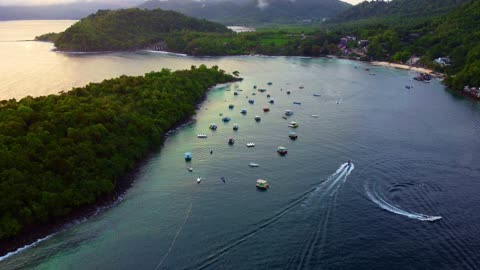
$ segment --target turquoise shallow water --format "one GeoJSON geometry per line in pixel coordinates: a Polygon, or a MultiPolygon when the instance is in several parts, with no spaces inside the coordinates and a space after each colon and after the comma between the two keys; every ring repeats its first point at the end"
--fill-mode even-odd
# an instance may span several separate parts
{"type": "MultiPolygon", "coordinates": [[[[53,68],[27,71],[34,77],[43,72],[47,75],[38,78],[37,94],[71,86],[123,74],[133,75],[164,67],[183,68],[203,63],[216,64],[229,71],[239,70],[245,81],[212,89],[192,122],[169,135],[162,149],[141,167],[134,186],[117,205],[22,252],[0,261],[0,269],[311,269],[479,269],[480,214],[475,210],[480,200],[477,195],[480,184],[479,146],[480,106],[475,102],[452,95],[437,81],[427,84],[411,81],[414,74],[345,60],[266,57],[192,58],[144,52],[95,55],[64,55],[48,51],[48,44],[32,43],[36,55],[31,62],[41,59],[53,68]],[[259,178],[268,179],[272,188],[265,192],[256,190],[255,181],[259,178]],[[288,122],[293,120],[299,123],[297,141],[290,140],[288,122]],[[280,144],[290,151],[284,158],[275,151],[280,144]],[[193,160],[189,166],[183,159],[184,152],[193,152],[193,160]],[[288,108],[295,114],[287,120],[281,117],[288,108]],[[231,117],[232,122],[222,123],[220,114],[231,117]],[[253,85],[268,89],[266,93],[255,92],[253,85]],[[219,126],[218,131],[210,131],[208,127],[213,122],[219,126]],[[267,93],[276,100],[272,106],[267,103],[267,93]],[[196,139],[198,133],[208,133],[208,139],[196,139]],[[233,147],[226,144],[229,137],[237,139],[233,147]],[[436,216],[443,218],[435,222],[422,221],[436,216]],[[258,162],[259,168],[249,168],[248,162],[258,162]],[[239,123],[239,132],[232,131],[233,123],[239,123]],[[369,67],[377,76],[370,76],[364,67],[369,67]],[[246,148],[246,142],[255,142],[255,148],[246,148]],[[344,165],[349,158],[354,161],[351,167],[344,165]],[[249,110],[246,116],[239,114],[242,108],[249,110]],[[268,105],[271,110],[266,114],[261,109],[268,105]],[[242,89],[239,96],[232,95],[236,89],[242,89]],[[262,117],[259,123],[254,121],[255,114],[262,117]],[[195,181],[198,176],[204,178],[200,185],[195,181]],[[248,104],[248,98],[254,98],[255,104],[248,104]],[[415,86],[410,90],[405,89],[406,84],[415,86]],[[63,81],[51,80],[62,75],[63,81]],[[233,111],[228,109],[229,104],[235,104],[233,111]],[[73,68],[77,72],[61,72],[73,68]],[[224,175],[226,183],[219,180],[224,175]]],[[[28,85],[14,76],[0,75],[6,86],[0,88],[5,95],[20,97],[31,90],[28,85]]],[[[10,67],[10,72],[24,72],[28,62],[16,68],[10,67]]],[[[22,48],[13,49],[22,59],[22,48]]],[[[0,46],[13,46],[14,42],[4,42],[0,46]]]]}

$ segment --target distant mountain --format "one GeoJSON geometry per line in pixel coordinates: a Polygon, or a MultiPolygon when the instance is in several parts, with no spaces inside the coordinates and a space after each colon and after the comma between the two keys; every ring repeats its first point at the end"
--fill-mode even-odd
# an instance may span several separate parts
{"type": "Polygon", "coordinates": [[[162,43],[165,36],[174,33],[200,32],[209,33],[229,33],[232,31],[223,25],[205,20],[189,17],[174,11],[165,11],[160,9],[148,10],[133,8],[132,9],[108,10],[101,10],[81,20],[70,27],[64,32],[59,34],[55,39],[55,45],[58,49],[66,51],[80,51],[84,52],[103,51],[131,50],[145,48],[158,42],[162,43]]]}
{"type": "Polygon", "coordinates": [[[124,7],[126,6],[124,4],[120,4],[100,2],[85,2],[81,3],[59,4],[53,5],[31,6],[0,6],[0,21],[5,20],[43,20],[50,19],[48,20],[63,19],[80,19],[94,13],[100,9],[116,9],[124,7]]]}
{"type": "Polygon", "coordinates": [[[393,0],[391,1],[378,0],[369,2],[365,1],[350,8],[336,16],[332,21],[341,22],[377,18],[385,18],[389,17],[402,18],[422,18],[445,14],[452,10],[452,9],[460,6],[465,3],[472,1],[470,0],[393,0]]]}
{"type": "Polygon", "coordinates": [[[225,24],[235,24],[252,25],[270,23],[296,23],[322,21],[325,18],[332,17],[348,9],[352,5],[338,0],[241,0],[237,1],[229,0],[222,1],[212,0],[205,0],[201,1],[195,0],[173,0],[167,1],[151,0],[139,6],[140,8],[151,9],[159,8],[169,10],[174,10],[190,16],[207,19],[225,24]]]}

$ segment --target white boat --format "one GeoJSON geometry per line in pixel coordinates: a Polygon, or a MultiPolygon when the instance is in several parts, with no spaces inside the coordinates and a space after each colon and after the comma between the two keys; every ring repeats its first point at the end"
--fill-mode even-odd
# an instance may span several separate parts
{"type": "Polygon", "coordinates": [[[284,114],[287,116],[289,116],[293,115],[293,111],[289,110],[285,110],[284,114]]]}
{"type": "Polygon", "coordinates": [[[260,166],[256,163],[252,162],[248,164],[250,165],[248,166],[252,167],[256,167],[260,166]]]}
{"type": "Polygon", "coordinates": [[[191,167],[189,167],[187,168],[189,172],[192,172],[193,170],[193,168],[191,167]]]}
{"type": "Polygon", "coordinates": [[[259,189],[265,190],[269,188],[269,185],[267,181],[263,179],[258,179],[256,182],[256,187],[259,189]]]}
{"type": "Polygon", "coordinates": [[[207,134],[199,134],[198,133],[197,138],[207,138],[208,137],[207,134]]]}
{"type": "Polygon", "coordinates": [[[293,121],[288,125],[288,126],[292,128],[297,128],[299,126],[297,122],[293,121]]]}
{"type": "Polygon", "coordinates": [[[202,180],[202,178],[201,177],[197,177],[197,181],[196,179],[197,183],[198,185],[202,180]]]}
{"type": "Polygon", "coordinates": [[[246,146],[249,147],[253,147],[256,145],[253,143],[247,143],[246,146]]]}

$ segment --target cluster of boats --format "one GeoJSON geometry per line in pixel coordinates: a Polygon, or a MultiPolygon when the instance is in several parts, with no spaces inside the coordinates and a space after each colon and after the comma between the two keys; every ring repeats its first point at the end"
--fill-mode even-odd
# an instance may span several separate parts
{"type": "MultiPolygon", "coordinates": [[[[270,187],[267,180],[263,179],[258,179],[256,183],[256,188],[265,190],[270,187]]],[[[288,149],[284,146],[279,146],[277,149],[277,153],[281,156],[287,155],[288,149]]],[[[291,110],[285,110],[283,118],[287,119],[295,113],[291,110]]],[[[192,152],[186,152],[184,156],[186,162],[192,161],[192,152]]],[[[295,132],[291,131],[288,136],[291,140],[295,140],[299,137],[295,132]]],[[[298,128],[299,124],[295,121],[291,121],[288,125],[288,127],[293,128],[298,128]]],[[[227,143],[232,146],[235,144],[235,140],[233,137],[229,137],[227,143]]],[[[213,131],[217,130],[218,126],[214,123],[209,125],[209,129],[213,131]]],[[[230,122],[232,119],[227,116],[222,117],[222,121],[226,123],[230,122]]],[[[199,138],[204,139],[208,137],[208,134],[201,133],[196,136],[199,138]]],[[[274,104],[274,99],[267,93],[268,103],[274,104]]],[[[251,162],[247,165],[250,167],[259,167],[259,163],[251,162]]],[[[248,143],[246,143],[246,147],[251,148],[255,147],[255,145],[252,141],[248,143]]],[[[234,123],[233,128],[234,132],[239,130],[239,125],[234,123]]],[[[261,117],[257,115],[253,118],[257,122],[261,122],[261,117]]],[[[240,112],[243,116],[247,114],[247,109],[241,109],[240,112]]],[[[228,107],[231,111],[235,108],[235,104],[229,104],[228,107]]],[[[248,104],[255,104],[255,99],[248,99],[248,104]]],[[[266,106],[262,108],[265,113],[270,111],[269,107],[266,106]]],[[[266,92],[267,90],[259,87],[258,92],[266,92]]],[[[240,89],[238,89],[233,94],[238,97],[240,89]]],[[[300,106],[302,102],[296,101],[292,103],[300,106]]],[[[191,166],[186,168],[191,172],[194,170],[191,166]]],[[[199,177],[197,179],[197,183],[201,182],[203,178],[199,177]]],[[[273,85],[270,81],[267,85],[273,85]]],[[[256,84],[252,88],[257,89],[256,84]]],[[[314,94],[314,96],[320,96],[320,94],[314,94]]],[[[312,117],[318,117],[318,115],[312,115],[312,117]]],[[[213,150],[211,150],[209,154],[213,154],[213,150]]],[[[291,93],[290,91],[287,91],[287,95],[291,93]]],[[[225,182],[225,180],[222,176],[222,181],[225,182]]],[[[303,85],[298,88],[303,89],[303,85]]],[[[221,117],[224,114],[220,114],[221,117]]]]}

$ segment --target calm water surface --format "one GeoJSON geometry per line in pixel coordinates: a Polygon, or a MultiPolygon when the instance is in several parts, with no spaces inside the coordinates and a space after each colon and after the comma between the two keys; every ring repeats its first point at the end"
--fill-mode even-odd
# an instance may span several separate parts
{"type": "Polygon", "coordinates": [[[404,71],[373,67],[366,64],[344,60],[264,57],[193,58],[146,52],[76,55],[52,52],[51,44],[23,41],[41,33],[62,30],[73,22],[0,22],[0,95],[2,99],[49,94],[124,74],[137,75],[163,68],[179,69],[201,64],[218,65],[229,72],[238,70],[246,80],[240,83],[218,87],[210,92],[193,122],[170,135],[161,151],[153,156],[141,169],[134,186],[119,204],[89,220],[54,235],[35,246],[0,261],[0,269],[476,269],[480,269],[480,195],[480,104],[451,94],[437,81],[427,84],[411,81],[414,74],[404,71]],[[266,192],[256,191],[255,182],[258,178],[268,179],[272,187],[266,192]],[[289,121],[298,121],[297,141],[288,139],[289,121]],[[182,155],[188,151],[193,153],[192,172],[188,172],[182,155]],[[275,151],[281,144],[289,149],[288,156],[280,157],[275,151]],[[295,114],[286,121],[281,116],[285,109],[293,110],[295,114]],[[220,126],[215,133],[207,129],[212,122],[220,126]],[[266,93],[254,92],[253,85],[268,89],[266,93]],[[222,123],[220,114],[233,118],[230,123],[222,123]],[[208,139],[196,139],[197,133],[208,133],[208,139]],[[267,93],[275,99],[275,105],[267,104],[267,93]],[[234,146],[227,145],[228,136],[237,139],[234,146]],[[248,168],[249,162],[259,163],[259,168],[248,168]],[[240,124],[239,132],[231,130],[234,123],[240,124]],[[246,148],[246,142],[255,142],[255,148],[246,148]],[[200,185],[194,181],[199,175],[204,179],[200,185]],[[246,96],[255,100],[255,105],[248,104],[246,96]],[[239,114],[242,108],[249,110],[246,116],[239,114]],[[353,165],[347,168],[345,161],[353,159],[353,165]],[[261,109],[268,105],[272,111],[265,113],[261,109]],[[239,96],[232,95],[236,89],[242,89],[239,96]],[[261,123],[253,120],[255,115],[261,116],[261,123]],[[414,89],[406,90],[404,85],[413,85],[414,89]],[[377,75],[369,76],[366,67],[377,75]],[[235,104],[233,111],[228,109],[229,104],[235,104]],[[435,222],[425,221],[442,216],[435,222]],[[219,180],[224,175],[226,184],[219,180]]]}

